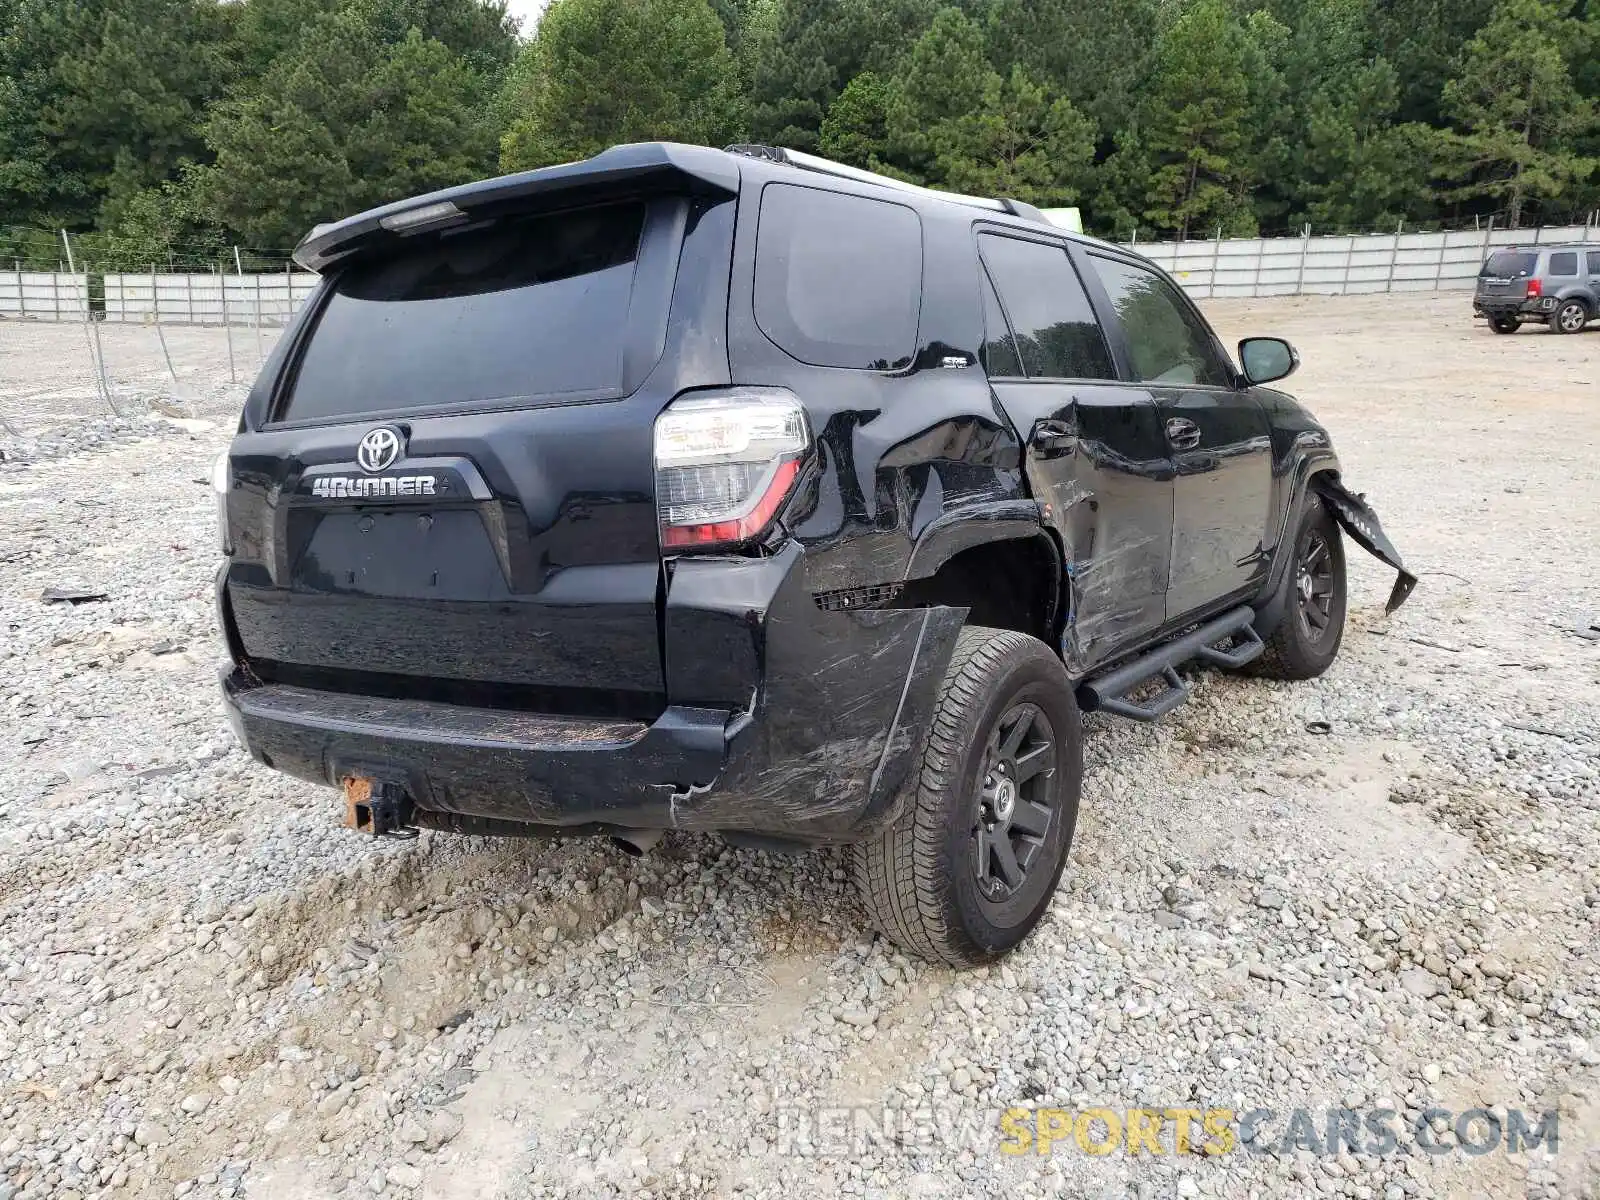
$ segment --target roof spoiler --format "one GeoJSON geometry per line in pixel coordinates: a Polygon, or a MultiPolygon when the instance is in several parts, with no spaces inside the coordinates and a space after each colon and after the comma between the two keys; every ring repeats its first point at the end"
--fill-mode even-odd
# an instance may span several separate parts
{"type": "Polygon", "coordinates": [[[294,261],[305,269],[320,272],[339,261],[394,245],[406,237],[468,223],[514,209],[536,197],[577,188],[590,192],[625,194],[657,182],[681,181],[698,190],[738,193],[740,177],[738,167],[721,152],[708,148],[671,143],[643,143],[615,146],[587,160],[456,186],[384,206],[335,222],[315,226],[294,250],[294,261]]]}

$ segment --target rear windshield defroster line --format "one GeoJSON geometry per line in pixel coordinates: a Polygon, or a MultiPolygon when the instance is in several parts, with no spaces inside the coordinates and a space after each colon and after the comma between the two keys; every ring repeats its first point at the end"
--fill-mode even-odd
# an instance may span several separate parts
{"type": "Polygon", "coordinates": [[[396,411],[450,409],[546,396],[615,393],[622,383],[624,346],[646,205],[631,203],[503,220],[489,227],[428,238],[402,256],[352,265],[334,278],[294,372],[291,387],[277,415],[282,421],[314,421],[396,411]]]}

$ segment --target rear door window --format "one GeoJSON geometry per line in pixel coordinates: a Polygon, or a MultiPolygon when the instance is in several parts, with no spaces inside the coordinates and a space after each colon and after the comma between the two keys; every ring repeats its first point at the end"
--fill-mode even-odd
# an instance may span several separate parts
{"type": "Polygon", "coordinates": [[[298,363],[280,419],[302,421],[417,409],[447,408],[567,394],[613,394],[622,384],[623,350],[644,213],[641,203],[514,219],[479,230],[421,240],[404,256],[355,265],[337,274],[298,363]]]}
{"type": "Polygon", "coordinates": [[[880,370],[899,369],[910,365],[916,348],[923,270],[921,221],[913,210],[900,204],[787,184],[770,184],[763,190],[758,222],[753,305],[757,324],[768,339],[799,361],[815,366],[880,370]]]}
{"type": "Polygon", "coordinates": [[[990,275],[1014,338],[1014,351],[1027,378],[1116,378],[1109,350],[1082,285],[1063,246],[984,233],[979,238],[980,253],[990,275]]]}
{"type": "Polygon", "coordinates": [[[1023,378],[1024,374],[1016,343],[1009,329],[993,285],[986,272],[980,267],[984,300],[985,334],[981,355],[982,363],[989,378],[1023,378]]]}
{"type": "Polygon", "coordinates": [[[1587,254],[1587,266],[1588,272],[1592,275],[1600,275],[1600,251],[1589,251],[1587,254]]]}
{"type": "Polygon", "coordinates": [[[1578,272],[1578,256],[1576,252],[1560,252],[1551,254],[1549,259],[1551,276],[1575,276],[1578,272]]]}
{"type": "Polygon", "coordinates": [[[1140,382],[1227,387],[1232,385],[1232,370],[1219,353],[1209,329],[1173,286],[1153,270],[1096,255],[1092,258],[1127,340],[1135,379],[1140,382]]]}
{"type": "Polygon", "coordinates": [[[1511,251],[1497,251],[1489,256],[1480,271],[1483,276],[1501,278],[1514,278],[1532,275],[1537,262],[1537,255],[1531,253],[1511,251]]]}

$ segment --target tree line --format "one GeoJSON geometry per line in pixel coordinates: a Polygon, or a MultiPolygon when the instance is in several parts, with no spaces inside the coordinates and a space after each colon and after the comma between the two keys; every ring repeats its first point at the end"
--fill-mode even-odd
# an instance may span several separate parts
{"type": "Polygon", "coordinates": [[[1600,206],[1600,0],[725,0],[554,0],[529,40],[494,0],[0,0],[0,257],[54,257],[58,229],[73,230],[98,264],[135,268],[223,256],[234,243],[280,259],[313,224],[438,186],[588,156],[615,142],[655,139],[782,144],[931,186],[1082,208],[1089,229],[1110,237],[1188,237],[1456,223],[1490,216],[1510,226],[1573,220],[1600,206]]]}

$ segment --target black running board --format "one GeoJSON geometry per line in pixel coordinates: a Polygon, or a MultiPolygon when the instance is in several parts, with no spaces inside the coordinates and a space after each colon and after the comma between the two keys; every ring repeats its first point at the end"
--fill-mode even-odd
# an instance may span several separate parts
{"type": "Polygon", "coordinates": [[[1178,665],[1197,658],[1227,668],[1241,667],[1259,657],[1266,647],[1252,627],[1256,612],[1249,606],[1240,606],[1106,674],[1080,684],[1076,694],[1082,711],[1100,711],[1142,722],[1152,722],[1189,699],[1193,690],[1177,672],[1178,665]],[[1128,693],[1158,677],[1164,678],[1168,688],[1149,701],[1136,702],[1126,699],[1128,693]],[[1230,636],[1236,640],[1230,649],[1220,649],[1214,644],[1230,636]]]}

